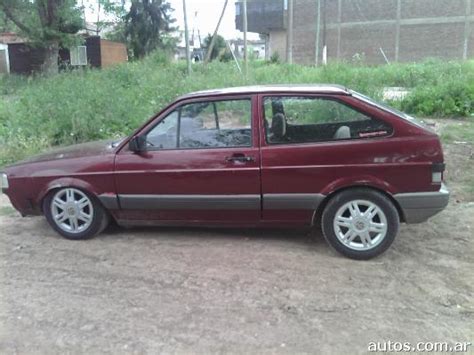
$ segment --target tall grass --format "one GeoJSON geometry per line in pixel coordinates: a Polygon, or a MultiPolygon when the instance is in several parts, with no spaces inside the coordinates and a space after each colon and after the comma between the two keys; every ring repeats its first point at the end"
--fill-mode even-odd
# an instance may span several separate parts
{"type": "Polygon", "coordinates": [[[436,116],[469,116],[474,112],[474,67],[472,62],[450,62],[430,61],[418,64],[400,64],[376,67],[358,66],[346,64],[334,64],[321,68],[259,62],[251,63],[247,80],[243,77],[232,63],[214,62],[207,66],[194,65],[192,75],[187,77],[184,63],[169,63],[163,55],[155,54],[142,61],[124,64],[108,69],[65,72],[51,78],[40,77],[30,78],[8,76],[0,77],[0,165],[20,159],[51,146],[69,144],[97,139],[127,135],[145,120],[179,95],[192,91],[211,88],[256,84],[289,83],[338,83],[379,99],[384,86],[401,86],[413,89],[412,93],[402,101],[393,104],[411,113],[436,116]]]}

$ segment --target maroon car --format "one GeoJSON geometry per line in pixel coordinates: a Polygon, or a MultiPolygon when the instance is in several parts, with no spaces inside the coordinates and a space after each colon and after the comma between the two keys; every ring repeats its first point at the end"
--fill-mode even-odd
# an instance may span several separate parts
{"type": "Polygon", "coordinates": [[[422,222],[442,210],[448,203],[449,193],[443,183],[444,162],[442,148],[438,136],[413,118],[343,87],[333,85],[245,87],[196,92],[179,98],[127,138],[116,142],[95,142],[64,148],[20,162],[4,169],[1,188],[9,197],[14,207],[24,215],[44,214],[52,227],[63,236],[70,239],[83,239],[101,232],[112,218],[120,225],[280,226],[287,227],[320,225],[329,244],[344,255],[359,259],[367,259],[385,251],[393,241],[401,222],[412,223],[422,222]]]}

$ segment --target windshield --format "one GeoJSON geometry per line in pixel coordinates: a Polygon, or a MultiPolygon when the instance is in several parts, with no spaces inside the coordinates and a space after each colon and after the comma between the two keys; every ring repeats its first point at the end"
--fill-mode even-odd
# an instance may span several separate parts
{"type": "Polygon", "coordinates": [[[397,116],[413,123],[423,128],[431,130],[431,128],[422,120],[409,115],[386,104],[382,102],[375,101],[375,100],[353,90],[348,91],[355,97],[381,109],[389,112],[397,116]]]}

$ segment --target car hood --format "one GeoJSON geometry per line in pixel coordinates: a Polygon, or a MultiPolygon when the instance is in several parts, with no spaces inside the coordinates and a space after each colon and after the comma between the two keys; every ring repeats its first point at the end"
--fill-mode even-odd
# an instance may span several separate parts
{"type": "Polygon", "coordinates": [[[108,154],[112,153],[120,142],[116,140],[107,140],[97,141],[73,145],[64,147],[56,148],[41,154],[36,155],[16,163],[10,166],[15,166],[46,161],[68,159],[102,155],[108,154]]]}

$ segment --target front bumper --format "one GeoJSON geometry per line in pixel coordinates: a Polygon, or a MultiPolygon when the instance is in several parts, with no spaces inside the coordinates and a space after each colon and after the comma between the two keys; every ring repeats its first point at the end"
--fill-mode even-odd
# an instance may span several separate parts
{"type": "Polygon", "coordinates": [[[5,192],[7,188],[8,190],[9,184],[9,183],[8,179],[7,174],[0,172],[0,190],[3,192],[5,192]]]}
{"type": "Polygon", "coordinates": [[[425,221],[429,218],[440,212],[448,205],[450,193],[443,182],[439,191],[431,192],[403,193],[394,195],[395,200],[398,202],[402,210],[404,217],[404,221],[407,223],[420,223],[425,221]]]}

